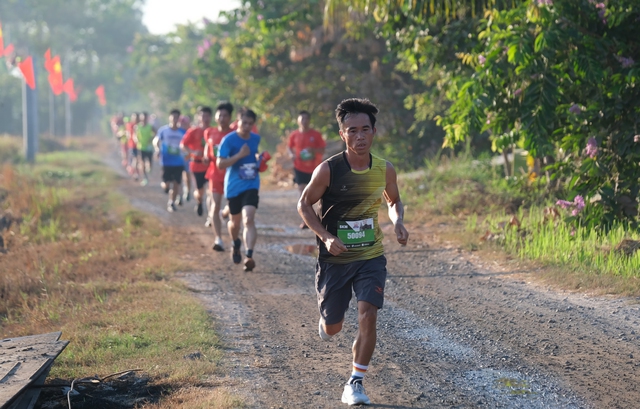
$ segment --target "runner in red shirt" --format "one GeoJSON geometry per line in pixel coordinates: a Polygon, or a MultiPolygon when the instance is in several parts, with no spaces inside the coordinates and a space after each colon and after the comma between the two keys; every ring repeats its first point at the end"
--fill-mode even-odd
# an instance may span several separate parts
{"type": "Polygon", "coordinates": [[[210,107],[203,107],[199,108],[200,122],[198,126],[189,128],[182,140],[180,147],[191,159],[189,165],[190,169],[194,176],[196,183],[196,190],[193,195],[197,202],[195,210],[198,215],[202,217],[203,211],[204,187],[206,182],[205,175],[208,168],[208,164],[204,162],[204,154],[206,142],[205,139],[205,130],[210,127],[212,118],[212,111],[210,107]]]}
{"type": "MultiPolygon", "coordinates": [[[[310,181],[313,171],[322,161],[326,144],[321,134],[317,131],[310,128],[310,120],[311,114],[307,111],[301,111],[298,116],[298,130],[292,132],[288,139],[288,152],[290,157],[294,162],[294,183],[297,185],[300,195],[310,181]]],[[[299,228],[303,229],[308,228],[306,224],[302,223],[299,228]]]]}
{"type": "Polygon", "coordinates": [[[128,155],[127,166],[127,170],[130,175],[134,177],[135,180],[138,180],[137,151],[137,144],[135,139],[136,129],[135,129],[139,121],[139,114],[134,112],[131,116],[130,121],[126,124],[127,142],[127,151],[128,155]]]}
{"type": "Polygon", "coordinates": [[[224,193],[224,182],[226,170],[217,168],[216,159],[219,145],[224,137],[231,132],[230,125],[231,117],[233,110],[233,105],[227,101],[218,105],[216,109],[215,120],[218,126],[208,128],[205,132],[205,137],[206,143],[204,161],[209,163],[209,167],[205,176],[209,181],[210,192],[208,204],[209,216],[215,236],[213,250],[218,251],[224,251],[224,246],[221,237],[221,219],[220,215],[222,198],[224,193]]]}

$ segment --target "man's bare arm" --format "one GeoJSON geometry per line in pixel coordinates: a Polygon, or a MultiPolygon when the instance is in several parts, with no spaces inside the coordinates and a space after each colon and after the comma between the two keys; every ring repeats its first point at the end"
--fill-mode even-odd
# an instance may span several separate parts
{"type": "Polygon", "coordinates": [[[388,206],[389,216],[394,226],[394,230],[396,234],[398,242],[402,245],[406,245],[408,240],[409,234],[404,225],[404,207],[401,201],[397,181],[397,174],[392,164],[387,161],[386,178],[386,187],[383,194],[388,206]]]}

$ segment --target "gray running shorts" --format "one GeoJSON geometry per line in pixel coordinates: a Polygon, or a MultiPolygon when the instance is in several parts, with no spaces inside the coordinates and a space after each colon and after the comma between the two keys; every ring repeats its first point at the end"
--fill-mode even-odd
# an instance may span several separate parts
{"type": "Polygon", "coordinates": [[[337,264],[318,261],[316,269],[316,289],[319,309],[324,322],[329,325],[336,324],[342,321],[347,310],[353,293],[355,294],[358,301],[366,301],[381,309],[383,305],[385,284],[387,275],[386,264],[386,259],[383,255],[369,260],[358,261],[347,264],[337,264]]]}

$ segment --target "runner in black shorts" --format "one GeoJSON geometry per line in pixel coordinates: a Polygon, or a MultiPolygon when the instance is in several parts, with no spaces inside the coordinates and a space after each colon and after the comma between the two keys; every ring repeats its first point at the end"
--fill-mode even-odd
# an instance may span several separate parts
{"type": "Polygon", "coordinates": [[[243,260],[239,249],[242,243],[239,237],[240,229],[244,224],[243,236],[246,253],[244,264],[245,271],[252,271],[255,266],[253,251],[257,238],[257,230],[255,224],[255,215],[259,200],[258,191],[260,186],[258,149],[260,142],[260,136],[250,131],[256,122],[256,114],[250,110],[244,110],[242,114],[237,131],[232,132],[223,138],[218,152],[217,165],[219,169],[226,169],[224,188],[225,195],[228,200],[230,213],[230,220],[228,224],[229,233],[233,241],[232,261],[238,265],[243,260]]]}
{"type": "Polygon", "coordinates": [[[378,211],[381,205],[381,197],[385,198],[398,242],[403,246],[407,243],[408,233],[403,224],[404,209],[399,194],[395,169],[390,163],[369,153],[376,130],[375,125],[378,109],[367,99],[348,99],[341,102],[336,109],[336,116],[340,129],[339,133],[347,149],[323,162],[315,170],[298,203],[298,211],[309,228],[316,233],[319,247],[316,280],[316,289],[320,312],[319,333],[323,340],[328,340],[341,330],[353,291],[357,298],[359,324],[356,339],[353,345],[353,369],[342,396],[342,402],[352,405],[371,404],[362,385],[363,379],[375,348],[377,312],[383,306],[384,292],[387,271],[382,240],[382,233],[378,224],[378,211]],[[314,213],[313,205],[320,200],[321,205],[320,218],[314,213]]]}
{"type": "Polygon", "coordinates": [[[175,205],[178,198],[184,167],[184,161],[180,147],[184,132],[178,125],[180,114],[179,110],[175,109],[171,111],[169,118],[170,124],[164,126],[159,129],[156,136],[153,141],[153,145],[160,158],[162,169],[162,177],[165,187],[170,196],[167,206],[168,212],[173,212],[177,209],[175,205]]]}

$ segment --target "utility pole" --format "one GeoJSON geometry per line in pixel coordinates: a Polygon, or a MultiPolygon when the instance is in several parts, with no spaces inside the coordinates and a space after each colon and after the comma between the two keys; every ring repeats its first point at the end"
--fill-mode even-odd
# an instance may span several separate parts
{"type": "Polygon", "coordinates": [[[36,82],[36,88],[32,89],[28,86],[26,80],[23,79],[23,141],[25,157],[28,163],[34,163],[36,154],[38,147],[38,139],[39,133],[38,122],[37,85],[37,62],[36,57],[33,57],[34,75],[36,82]]]}

